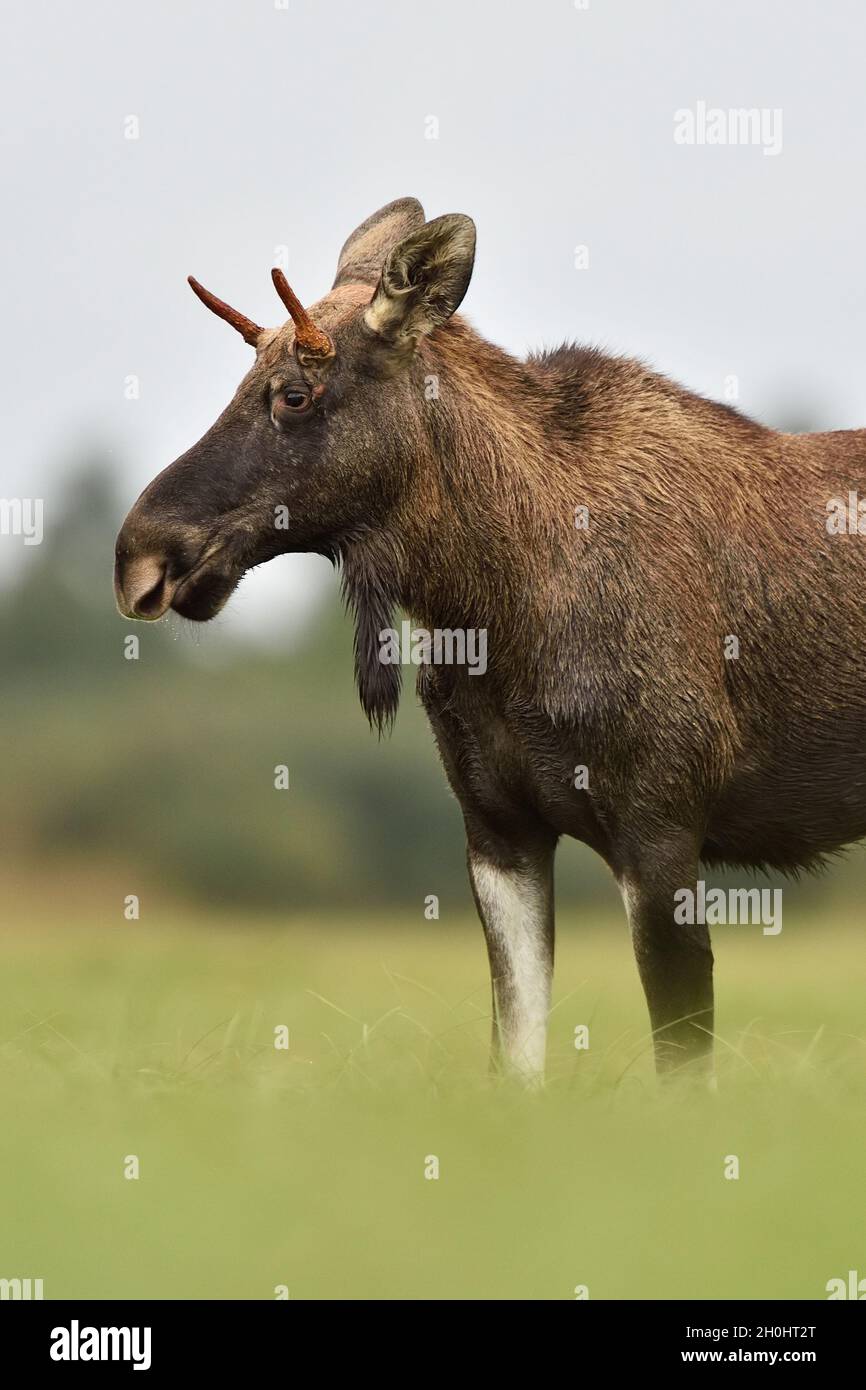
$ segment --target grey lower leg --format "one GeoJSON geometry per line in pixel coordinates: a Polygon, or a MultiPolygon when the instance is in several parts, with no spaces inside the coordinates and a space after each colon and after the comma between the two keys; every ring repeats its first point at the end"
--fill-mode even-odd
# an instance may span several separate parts
{"type": "Polygon", "coordinates": [[[491,969],[494,1007],[494,1058],[496,1063],[530,1081],[541,1081],[544,1069],[547,1025],[552,983],[554,936],[552,874],[552,853],[509,862],[506,868],[469,846],[468,862],[475,899],[484,929],[491,969]]]}

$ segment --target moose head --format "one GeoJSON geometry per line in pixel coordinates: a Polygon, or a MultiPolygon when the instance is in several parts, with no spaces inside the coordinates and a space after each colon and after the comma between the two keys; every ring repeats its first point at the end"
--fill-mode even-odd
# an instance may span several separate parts
{"type": "Polygon", "coordinates": [[[361,224],[343,245],[332,292],[306,311],[278,268],[271,273],[274,285],[290,317],[281,328],[263,329],[189,278],[190,286],[205,305],[239,332],[256,353],[255,361],[229,405],[200,441],[158,475],[140,496],[124,522],[116,544],[115,590],[118,609],[128,618],[154,621],[170,610],[200,622],[216,616],[247,570],[285,552],[315,552],[337,559],[352,536],[377,524],[400,496],[417,455],[424,398],[416,383],[424,341],[453,315],[466,293],[474,261],[475,227],[466,215],[445,215],[428,222],[416,199],[393,201],[361,224]]]}

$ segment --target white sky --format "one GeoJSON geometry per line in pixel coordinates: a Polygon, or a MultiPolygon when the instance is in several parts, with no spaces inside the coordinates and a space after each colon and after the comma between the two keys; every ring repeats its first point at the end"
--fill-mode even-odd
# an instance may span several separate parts
{"type": "MultiPolygon", "coordinates": [[[[856,0],[591,0],[585,11],[569,0],[435,0],[289,0],[285,11],[266,0],[80,0],[4,7],[2,54],[4,361],[2,496],[44,496],[49,544],[52,502],[83,445],[100,441],[116,460],[122,495],[130,502],[152,476],[199,437],[220,411],[249,363],[249,348],[203,309],[184,283],[189,272],[261,323],[282,319],[268,276],[277,245],[290,246],[290,281],[308,303],[328,290],[344,236],[371,211],[397,196],[417,195],[429,215],[465,211],[479,224],[477,269],[463,308],[478,329],[516,353],[571,337],[641,356],[695,389],[720,398],[728,375],[739,377],[741,407],[774,424],[802,416],[819,428],[866,425],[862,342],[866,328],[866,191],[864,173],[866,9],[856,0]],[[683,147],[673,142],[674,112],[702,101],[711,106],[782,108],[783,149],[776,158],[755,147],[683,147]],[[139,375],[141,399],[124,400],[124,378],[139,375]],[[573,267],[577,244],[589,246],[589,270],[573,267]],[[140,120],[140,140],[123,139],[128,115],[140,120]],[[424,138],[429,115],[439,118],[439,139],[424,138]]],[[[297,622],[329,571],[322,561],[290,558],[255,573],[229,605],[226,626],[249,632],[297,622]]],[[[0,538],[0,574],[35,557],[17,538],[0,538]]]]}

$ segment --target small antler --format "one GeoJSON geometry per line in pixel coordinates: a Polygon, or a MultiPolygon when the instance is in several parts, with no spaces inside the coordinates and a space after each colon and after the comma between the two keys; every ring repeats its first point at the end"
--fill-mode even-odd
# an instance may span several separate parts
{"type": "Polygon", "coordinates": [[[248,344],[255,347],[259,337],[264,330],[259,326],[207,290],[194,278],[194,277],[188,276],[188,282],[197,297],[213,312],[228,323],[240,333],[248,344]]]}
{"type": "Polygon", "coordinates": [[[316,326],[290,287],[282,271],[278,268],[273,268],[271,274],[274,286],[285,307],[288,311],[295,326],[295,344],[308,355],[315,358],[327,358],[333,356],[335,351],[333,343],[328,334],[316,326]]]}

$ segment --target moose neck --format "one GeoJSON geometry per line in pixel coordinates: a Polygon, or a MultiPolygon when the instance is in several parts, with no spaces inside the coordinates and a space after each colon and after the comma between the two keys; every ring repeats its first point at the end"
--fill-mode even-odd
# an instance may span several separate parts
{"type": "Polygon", "coordinates": [[[414,366],[420,404],[420,448],[413,444],[400,497],[384,521],[355,539],[343,552],[345,594],[356,616],[356,674],[362,703],[371,720],[381,726],[393,717],[399,696],[400,670],[379,661],[380,631],[392,627],[398,607],[425,629],[486,629],[502,657],[518,640],[532,614],[532,590],[543,591],[545,543],[560,508],[550,484],[553,409],[548,387],[540,373],[478,337],[464,324],[455,319],[421,354],[414,366]],[[427,398],[433,378],[435,399],[427,398]]]}
{"type": "MultiPolygon", "coordinates": [[[[489,626],[507,617],[509,605],[527,583],[526,557],[544,524],[543,462],[546,443],[539,424],[539,407],[545,392],[537,374],[455,320],[418,361],[418,384],[435,382],[435,399],[423,400],[422,423],[426,447],[410,468],[407,489],[386,527],[398,559],[398,602],[425,626],[489,626]]],[[[544,561],[536,552],[536,566],[544,561]]]]}

